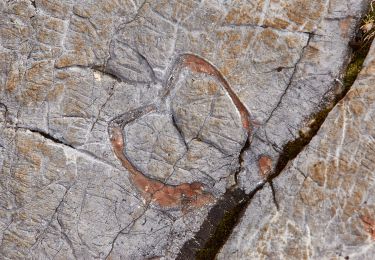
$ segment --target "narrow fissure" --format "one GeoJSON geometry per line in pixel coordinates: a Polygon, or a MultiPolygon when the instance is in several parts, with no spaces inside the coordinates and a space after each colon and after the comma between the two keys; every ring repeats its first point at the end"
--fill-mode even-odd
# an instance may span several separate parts
{"type": "MultiPolygon", "coordinates": [[[[292,141],[291,141],[284,145],[283,150],[278,160],[275,171],[270,177],[272,179],[276,177],[286,166],[288,162],[292,160],[302,151],[305,146],[309,144],[312,138],[316,135],[329,113],[346,95],[355,81],[362,68],[363,64],[371,46],[372,41],[369,41],[355,47],[351,44],[352,53],[341,83],[342,91],[333,98],[333,100],[326,100],[322,109],[318,112],[309,117],[311,122],[308,126],[309,130],[306,134],[300,130],[299,137],[292,141]]],[[[361,42],[363,38],[363,35],[362,31],[358,29],[355,39],[356,42],[361,42]]]]}
{"type": "MultiPolygon", "coordinates": [[[[371,46],[372,40],[363,42],[364,34],[358,27],[354,40],[357,44],[353,45],[352,40],[350,45],[352,52],[342,80],[342,91],[332,100],[326,100],[322,109],[318,112],[311,115],[311,122],[307,133],[300,132],[300,136],[296,139],[285,144],[277,162],[274,172],[270,174],[266,181],[260,184],[249,194],[238,188],[234,187],[226,192],[223,197],[210,211],[200,230],[196,234],[193,238],[186,242],[178,254],[177,259],[206,259],[214,259],[240,220],[255,194],[265,186],[266,182],[270,184],[272,191],[275,205],[278,209],[278,203],[276,199],[272,180],[278,176],[286,167],[289,162],[295,158],[310,142],[317,133],[324,122],[329,113],[346,95],[355,81],[360,71],[371,46]],[[363,43],[358,45],[358,42],[363,43]]],[[[250,142],[247,142],[240,155],[240,163],[241,167],[235,174],[236,180],[238,175],[241,170],[243,162],[242,155],[250,146],[250,142]]]]}
{"type": "Polygon", "coordinates": [[[33,133],[36,133],[53,142],[59,144],[63,144],[61,145],[67,146],[73,149],[77,149],[75,147],[54,137],[48,133],[37,129],[26,128],[22,127],[18,127],[16,128],[24,129],[28,130],[33,133]]]}
{"type": "Polygon", "coordinates": [[[234,174],[235,184],[236,186],[238,183],[238,176],[241,171],[242,168],[244,163],[243,155],[245,151],[249,149],[251,144],[250,139],[251,138],[247,138],[245,143],[240,152],[239,160],[239,164],[240,166],[236,171],[234,174]]]}
{"type": "Polygon", "coordinates": [[[299,58],[296,62],[294,66],[293,71],[290,77],[289,82],[286,87],[278,102],[268,117],[265,121],[267,124],[272,117],[275,112],[281,104],[283,100],[284,97],[294,82],[293,80],[298,68],[299,63],[300,63],[304,56],[306,48],[308,47],[314,34],[309,32],[308,37],[306,44],[303,47],[301,51],[301,54],[299,58]]]}
{"type": "Polygon", "coordinates": [[[272,193],[273,201],[277,210],[279,210],[279,205],[276,197],[276,193],[273,183],[273,181],[271,180],[268,182],[271,188],[272,193]]]}
{"type": "MultiPolygon", "coordinates": [[[[197,233],[194,238],[186,242],[180,251],[176,259],[184,260],[187,259],[213,259],[218,251],[225,242],[230,233],[237,222],[241,217],[248,202],[248,195],[243,190],[236,188],[237,189],[228,190],[223,197],[210,211],[201,228],[197,233]]],[[[254,190],[255,193],[258,189],[254,190]]]]}

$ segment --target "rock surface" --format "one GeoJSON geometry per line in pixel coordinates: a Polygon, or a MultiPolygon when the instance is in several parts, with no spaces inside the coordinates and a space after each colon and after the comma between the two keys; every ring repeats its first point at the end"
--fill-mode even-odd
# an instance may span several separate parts
{"type": "MultiPolygon", "coordinates": [[[[348,43],[368,2],[364,0],[317,0],[192,1],[116,0],[110,1],[0,0],[0,185],[0,255],[6,259],[43,258],[74,259],[120,259],[175,258],[186,241],[193,238],[218,200],[225,200],[225,193],[235,187],[250,193],[274,168],[284,144],[297,137],[300,129],[308,126],[309,116],[315,112],[340,89],[339,81],[349,53],[348,43]]],[[[364,221],[371,225],[371,218],[364,221]]]]}
{"type": "Polygon", "coordinates": [[[247,209],[244,216],[219,254],[218,259],[372,259],[375,254],[375,126],[375,43],[374,43],[362,70],[352,88],[330,113],[318,133],[300,155],[273,181],[278,209],[274,205],[269,186],[258,192],[247,209]]]}

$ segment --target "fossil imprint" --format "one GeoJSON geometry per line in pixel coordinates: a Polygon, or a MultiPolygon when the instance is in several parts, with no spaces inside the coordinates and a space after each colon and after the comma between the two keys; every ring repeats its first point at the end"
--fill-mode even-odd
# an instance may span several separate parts
{"type": "MultiPolygon", "coordinates": [[[[190,207],[197,208],[211,203],[215,201],[215,197],[206,189],[204,184],[199,182],[185,183],[177,185],[166,184],[159,180],[149,177],[136,167],[126,155],[125,151],[128,141],[123,133],[125,126],[130,123],[147,114],[158,111],[158,107],[155,103],[147,106],[141,107],[125,113],[113,119],[109,124],[108,128],[110,139],[114,153],[120,161],[124,168],[126,168],[130,175],[130,179],[146,201],[153,202],[161,207],[174,208],[183,208],[190,207]]],[[[200,57],[193,54],[182,54],[176,61],[169,74],[166,86],[160,96],[161,100],[164,102],[173,89],[182,69],[187,69],[194,73],[203,74],[214,77],[221,84],[233,103],[240,117],[242,127],[245,133],[245,139],[247,140],[251,133],[251,125],[249,112],[231,88],[225,79],[217,69],[207,61],[200,57]]],[[[178,128],[177,123],[174,127],[178,128]]],[[[246,143],[242,143],[242,148],[245,144],[246,143]]],[[[181,129],[178,129],[181,134],[181,129]]]]}

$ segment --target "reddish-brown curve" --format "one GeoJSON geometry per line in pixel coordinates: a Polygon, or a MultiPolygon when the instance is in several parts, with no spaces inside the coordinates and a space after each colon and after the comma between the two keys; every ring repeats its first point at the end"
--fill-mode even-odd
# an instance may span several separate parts
{"type": "Polygon", "coordinates": [[[184,208],[189,207],[200,207],[214,201],[213,197],[211,194],[204,192],[202,183],[196,182],[190,183],[185,183],[175,186],[165,184],[159,181],[147,177],[141,172],[128,160],[124,154],[125,142],[122,132],[121,127],[117,126],[112,126],[110,129],[110,133],[111,143],[115,154],[125,168],[129,171],[131,180],[140,191],[145,199],[156,203],[163,207],[180,207],[184,208]]]}
{"type": "Polygon", "coordinates": [[[271,173],[272,169],[272,161],[271,157],[270,157],[266,155],[262,155],[259,159],[258,161],[258,165],[261,177],[266,178],[267,178],[270,173],[271,173]]]}
{"type": "Polygon", "coordinates": [[[217,69],[211,64],[209,62],[198,56],[193,54],[185,54],[181,56],[182,60],[182,65],[189,68],[193,71],[200,73],[203,73],[217,77],[223,85],[240,114],[243,127],[246,129],[249,134],[251,130],[250,119],[250,114],[247,109],[243,104],[238,97],[231,88],[227,81],[217,69]]]}
{"type": "MultiPolygon", "coordinates": [[[[111,143],[115,154],[125,168],[129,171],[131,180],[141,193],[146,200],[154,202],[163,207],[180,207],[185,208],[190,206],[197,208],[208,204],[214,201],[214,197],[210,194],[204,191],[202,183],[197,182],[189,183],[185,183],[175,186],[166,184],[148,177],[141,172],[130,162],[124,153],[126,142],[124,135],[122,133],[122,127],[131,121],[144,114],[151,111],[153,106],[143,108],[138,111],[132,111],[124,114],[110,123],[109,130],[111,143]]],[[[249,135],[251,131],[250,124],[250,116],[248,111],[230,87],[226,80],[216,68],[208,62],[198,56],[191,54],[185,54],[180,57],[177,66],[173,69],[185,67],[199,73],[203,73],[217,77],[224,87],[240,114],[243,127],[244,127],[249,135]]]]}

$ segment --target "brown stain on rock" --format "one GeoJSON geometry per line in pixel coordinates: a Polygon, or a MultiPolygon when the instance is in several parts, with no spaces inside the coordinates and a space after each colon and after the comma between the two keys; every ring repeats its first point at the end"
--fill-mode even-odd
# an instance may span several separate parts
{"type": "Polygon", "coordinates": [[[289,22],[283,19],[279,18],[275,17],[277,18],[270,19],[266,19],[264,25],[269,27],[283,29],[287,29],[288,25],[289,27],[289,22]]]}
{"type": "Polygon", "coordinates": [[[64,88],[65,88],[63,84],[56,84],[53,89],[49,92],[47,96],[47,100],[51,102],[58,100],[58,98],[62,96],[63,94],[64,88]]]}
{"type": "Polygon", "coordinates": [[[341,37],[346,38],[348,37],[350,31],[350,27],[353,23],[353,18],[349,17],[348,18],[341,20],[340,19],[339,25],[340,29],[340,33],[341,37]]]}
{"type": "MultiPolygon", "coordinates": [[[[318,161],[309,168],[309,175],[312,180],[319,186],[323,187],[326,180],[325,171],[327,166],[322,161],[318,161]]],[[[333,174],[333,171],[330,173],[333,174]]]]}
{"type": "Polygon", "coordinates": [[[12,69],[9,73],[6,82],[5,88],[9,93],[13,93],[15,90],[18,84],[20,84],[21,78],[21,76],[18,70],[19,69],[12,69]]]}
{"type": "Polygon", "coordinates": [[[260,33],[260,35],[259,40],[267,46],[273,49],[277,48],[277,41],[279,37],[277,33],[276,33],[271,29],[268,28],[266,29],[260,33]]]}
{"type": "MultiPolygon", "coordinates": [[[[198,208],[214,202],[215,200],[214,196],[204,190],[204,184],[199,182],[185,183],[178,185],[169,185],[157,180],[148,177],[135,167],[130,160],[126,157],[125,150],[126,142],[125,137],[122,132],[123,127],[132,121],[148,113],[157,110],[154,104],[149,106],[133,110],[123,114],[111,121],[108,128],[110,139],[114,153],[121,163],[123,167],[127,169],[130,175],[130,179],[140,192],[145,199],[149,202],[153,202],[162,207],[173,208],[182,208],[182,210],[189,207],[198,208]]],[[[204,59],[192,54],[184,54],[180,56],[172,70],[169,79],[173,81],[173,72],[184,67],[188,68],[194,72],[207,74],[216,77],[224,87],[231,99],[240,114],[242,125],[249,136],[251,131],[250,122],[250,115],[247,109],[242,103],[219,71],[212,65],[204,59]]],[[[166,91],[162,94],[162,98],[166,97],[170,92],[171,85],[169,81],[166,88],[166,91]]],[[[211,92],[215,90],[217,86],[211,86],[207,91],[211,92]]]]}
{"type": "Polygon", "coordinates": [[[365,229],[370,235],[373,240],[375,240],[375,220],[370,217],[366,216],[361,216],[360,218],[362,221],[364,225],[365,229]]]}
{"type": "Polygon", "coordinates": [[[168,208],[180,207],[184,208],[189,207],[193,207],[197,208],[208,204],[214,201],[214,197],[210,194],[204,191],[203,184],[198,182],[188,183],[184,183],[176,186],[172,185],[168,185],[156,180],[147,177],[132,164],[127,158],[124,153],[125,144],[126,142],[120,127],[116,126],[110,129],[111,143],[115,154],[125,168],[129,171],[131,180],[141,193],[144,198],[148,201],[156,203],[162,207],[170,207],[168,208]]]}
{"type": "Polygon", "coordinates": [[[234,92],[226,80],[218,70],[212,65],[208,62],[202,58],[196,55],[192,54],[185,54],[180,57],[180,63],[182,67],[186,67],[190,69],[195,72],[209,74],[207,75],[215,76],[222,84],[229,95],[232,101],[236,107],[240,114],[243,127],[247,130],[248,134],[250,134],[251,130],[250,118],[250,114],[247,109],[243,104],[238,97],[234,92]]]}
{"type": "Polygon", "coordinates": [[[85,52],[81,51],[75,52],[77,51],[71,51],[66,53],[65,53],[56,60],[55,65],[56,68],[62,68],[71,66],[75,65],[80,66],[88,66],[89,63],[86,56],[85,57],[85,52]]]}
{"type": "Polygon", "coordinates": [[[236,3],[232,6],[234,7],[230,7],[228,13],[226,14],[224,22],[227,24],[239,25],[254,24],[258,24],[260,21],[260,17],[258,14],[262,11],[264,3],[264,0],[260,0],[262,1],[253,1],[250,3],[247,1],[235,1],[236,3]]]}
{"type": "Polygon", "coordinates": [[[312,30],[314,25],[313,21],[317,21],[323,13],[325,8],[324,5],[324,1],[321,0],[317,1],[297,0],[290,3],[288,3],[286,7],[286,13],[289,20],[293,22],[299,26],[303,26],[308,31],[312,30]]]}
{"type": "Polygon", "coordinates": [[[267,178],[268,176],[272,171],[272,159],[268,156],[264,155],[259,158],[258,163],[260,174],[263,178],[267,178]]]}

